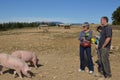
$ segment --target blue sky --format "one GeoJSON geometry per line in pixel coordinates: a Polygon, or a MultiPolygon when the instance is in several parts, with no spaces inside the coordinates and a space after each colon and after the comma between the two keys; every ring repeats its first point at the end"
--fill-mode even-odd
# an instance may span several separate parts
{"type": "Polygon", "coordinates": [[[120,6],[120,0],[0,0],[0,22],[9,22],[18,21],[23,22],[42,21],[58,21],[68,23],[82,23],[88,21],[86,22],[93,23],[99,23],[102,16],[108,16],[110,20],[110,22],[112,22],[111,17],[114,10],[116,10],[117,7],[120,6]]]}

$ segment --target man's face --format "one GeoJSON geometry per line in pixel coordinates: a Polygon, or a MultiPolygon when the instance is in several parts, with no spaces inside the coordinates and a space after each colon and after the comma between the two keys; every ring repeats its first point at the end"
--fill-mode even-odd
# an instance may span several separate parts
{"type": "Polygon", "coordinates": [[[106,19],[102,18],[101,19],[101,25],[103,26],[107,25],[107,23],[106,19]]]}

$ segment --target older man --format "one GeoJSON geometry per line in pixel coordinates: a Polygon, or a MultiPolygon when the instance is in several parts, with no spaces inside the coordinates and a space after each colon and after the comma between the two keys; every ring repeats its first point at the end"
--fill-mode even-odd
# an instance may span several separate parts
{"type": "MultiPolygon", "coordinates": [[[[109,52],[111,44],[112,38],[112,29],[108,24],[108,17],[105,16],[101,18],[102,31],[101,36],[99,43],[98,49],[100,50],[100,59],[102,63],[103,74],[105,79],[108,78],[112,77],[111,76],[111,72],[109,58],[109,52]]],[[[102,80],[101,78],[100,80],[102,80]]]]}

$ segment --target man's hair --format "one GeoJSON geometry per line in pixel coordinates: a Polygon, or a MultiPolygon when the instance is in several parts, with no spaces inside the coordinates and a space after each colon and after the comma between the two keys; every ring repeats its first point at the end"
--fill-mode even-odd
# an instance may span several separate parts
{"type": "Polygon", "coordinates": [[[102,30],[102,26],[98,26],[96,30],[98,30],[96,31],[102,30]]]}
{"type": "Polygon", "coordinates": [[[102,18],[106,20],[107,23],[109,20],[107,16],[103,16],[102,18]]]}

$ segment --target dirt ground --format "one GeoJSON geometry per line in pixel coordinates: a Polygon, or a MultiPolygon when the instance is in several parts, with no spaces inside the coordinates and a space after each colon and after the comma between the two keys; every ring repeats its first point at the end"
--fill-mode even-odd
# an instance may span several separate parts
{"type": "MultiPolygon", "coordinates": [[[[97,74],[97,64],[94,62],[98,59],[97,58],[95,50],[95,46],[96,45],[92,44],[92,52],[94,63],[95,71],[92,75],[88,74],[88,70],[86,67],[86,71],[81,73],[82,72],[78,72],[80,62],[79,61],[79,43],[78,38],[79,32],[83,29],[80,27],[73,27],[70,29],[56,28],[54,27],[50,28],[47,33],[42,30],[39,30],[36,28],[18,29],[1,32],[0,33],[0,53],[4,53],[11,54],[13,51],[18,50],[27,50],[36,52],[37,57],[38,55],[39,61],[39,65],[42,65],[37,69],[36,70],[33,66],[32,69],[33,74],[34,72],[34,76],[31,78],[23,77],[23,80],[96,80],[100,78],[98,77],[93,76],[96,74],[97,74]]],[[[110,54],[110,60],[112,73],[112,77],[111,80],[119,80],[120,76],[120,53],[120,48],[118,50],[114,50],[112,54],[110,54]]],[[[13,72],[7,71],[9,70],[5,68],[3,69],[4,73],[3,75],[0,75],[0,80],[20,80],[20,78],[19,77],[15,78],[13,78],[13,72]]],[[[118,30],[114,30],[113,33],[113,38],[112,45],[114,46],[118,46],[120,47],[120,31],[118,30]]],[[[93,31],[95,36],[96,33],[95,28],[91,28],[93,31]]]]}

